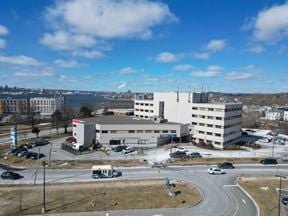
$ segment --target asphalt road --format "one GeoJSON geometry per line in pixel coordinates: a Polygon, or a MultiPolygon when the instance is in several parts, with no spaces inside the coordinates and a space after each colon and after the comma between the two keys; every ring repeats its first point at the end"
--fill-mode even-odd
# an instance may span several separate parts
{"type": "MultiPolygon", "coordinates": [[[[226,175],[213,176],[207,173],[208,166],[203,165],[186,167],[176,166],[159,169],[146,167],[124,168],[118,168],[123,172],[123,176],[117,179],[142,179],[161,178],[165,184],[164,178],[176,179],[184,181],[197,187],[201,190],[203,197],[202,201],[197,205],[191,208],[167,209],[138,210],[83,213],[81,215],[112,216],[128,216],[132,215],[147,216],[189,216],[193,215],[202,216],[218,215],[229,216],[253,216],[257,215],[257,209],[252,201],[235,183],[236,178],[240,176],[263,176],[288,175],[288,165],[281,165],[272,166],[256,165],[236,165],[236,169],[228,170],[226,175]]],[[[89,181],[108,181],[111,179],[97,180],[91,179],[91,171],[87,169],[46,169],[46,182],[66,182],[89,181]]],[[[0,180],[0,184],[30,184],[34,182],[35,178],[35,169],[19,171],[20,174],[24,175],[23,179],[14,181],[10,180],[0,180]]],[[[36,183],[40,185],[43,181],[43,171],[41,167],[38,172],[36,183]]],[[[79,213],[72,213],[66,215],[80,215],[79,213]]]]}

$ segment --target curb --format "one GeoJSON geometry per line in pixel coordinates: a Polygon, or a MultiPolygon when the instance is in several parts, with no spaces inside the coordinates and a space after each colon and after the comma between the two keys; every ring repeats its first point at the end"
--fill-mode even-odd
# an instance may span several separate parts
{"type": "Polygon", "coordinates": [[[242,187],[238,182],[239,176],[236,180],[236,185],[250,198],[256,207],[257,211],[257,216],[260,216],[260,210],[258,205],[251,195],[245,190],[244,191],[244,187],[243,189],[242,187]]]}

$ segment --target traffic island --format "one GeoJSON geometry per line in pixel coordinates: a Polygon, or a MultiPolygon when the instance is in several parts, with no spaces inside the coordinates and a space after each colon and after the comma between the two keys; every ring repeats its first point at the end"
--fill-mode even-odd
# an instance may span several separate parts
{"type": "MultiPolygon", "coordinates": [[[[258,206],[260,211],[260,216],[265,216],[278,215],[279,195],[278,191],[279,187],[279,178],[277,177],[242,177],[237,179],[237,181],[240,186],[254,199],[258,206]]],[[[283,179],[282,184],[282,191],[284,190],[288,191],[288,181],[283,179]]],[[[284,206],[280,203],[280,209],[281,215],[286,215],[284,206]]]]}
{"type": "MultiPolygon", "coordinates": [[[[60,184],[46,184],[46,213],[84,212],[119,210],[144,209],[171,208],[188,207],[193,206],[199,202],[201,195],[198,189],[182,182],[178,181],[171,181],[176,186],[172,189],[176,192],[176,196],[169,196],[165,184],[165,180],[122,180],[121,181],[109,180],[90,182],[83,182],[60,184]]],[[[43,203],[43,185],[12,185],[10,186],[0,186],[0,202],[2,206],[0,209],[0,215],[40,214],[43,203]]]]}

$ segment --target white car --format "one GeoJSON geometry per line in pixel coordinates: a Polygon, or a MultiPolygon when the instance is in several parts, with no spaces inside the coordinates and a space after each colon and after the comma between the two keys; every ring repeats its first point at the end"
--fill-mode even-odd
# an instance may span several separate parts
{"type": "Polygon", "coordinates": [[[74,143],[72,146],[72,147],[74,150],[78,150],[79,151],[81,147],[82,149],[84,145],[79,143],[74,143]]]}
{"type": "Polygon", "coordinates": [[[125,148],[127,149],[122,150],[122,153],[125,154],[131,153],[135,151],[134,148],[130,147],[125,148]]]}
{"type": "Polygon", "coordinates": [[[218,168],[209,168],[208,171],[209,174],[218,175],[226,174],[227,173],[223,170],[218,168]]]}
{"type": "Polygon", "coordinates": [[[188,152],[188,149],[183,148],[185,147],[178,146],[176,147],[174,147],[176,153],[177,152],[188,152]]]}

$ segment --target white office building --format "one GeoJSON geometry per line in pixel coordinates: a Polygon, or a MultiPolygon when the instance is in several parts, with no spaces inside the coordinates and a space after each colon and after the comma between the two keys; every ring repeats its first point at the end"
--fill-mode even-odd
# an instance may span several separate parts
{"type": "Polygon", "coordinates": [[[61,111],[59,112],[64,112],[65,110],[65,97],[61,96],[57,97],[50,98],[44,97],[39,97],[31,98],[30,101],[30,110],[34,112],[39,112],[41,116],[50,116],[57,110],[61,111]]]}
{"type": "Polygon", "coordinates": [[[267,120],[280,120],[281,118],[281,111],[275,108],[272,109],[267,111],[266,110],[265,117],[267,120]]]}
{"type": "Polygon", "coordinates": [[[233,144],[239,141],[241,136],[242,110],[242,103],[208,103],[208,95],[205,93],[191,93],[169,92],[155,92],[152,100],[146,100],[135,98],[134,105],[135,110],[134,111],[135,116],[142,119],[148,119],[157,116],[172,122],[177,122],[183,124],[190,124],[190,132],[193,140],[197,142],[203,142],[212,144],[216,148],[224,148],[228,145],[233,144]]]}
{"type": "Polygon", "coordinates": [[[284,111],[283,118],[284,121],[288,121],[288,111],[284,111]]]}
{"type": "Polygon", "coordinates": [[[134,118],[127,116],[101,116],[82,119],[73,119],[73,135],[77,140],[77,142],[86,146],[93,144],[99,143],[103,145],[128,145],[140,147],[154,147],[165,144],[177,139],[188,140],[189,136],[189,132],[188,125],[185,125],[177,123],[167,122],[159,123],[152,120],[141,120],[138,118],[134,118]]]}

